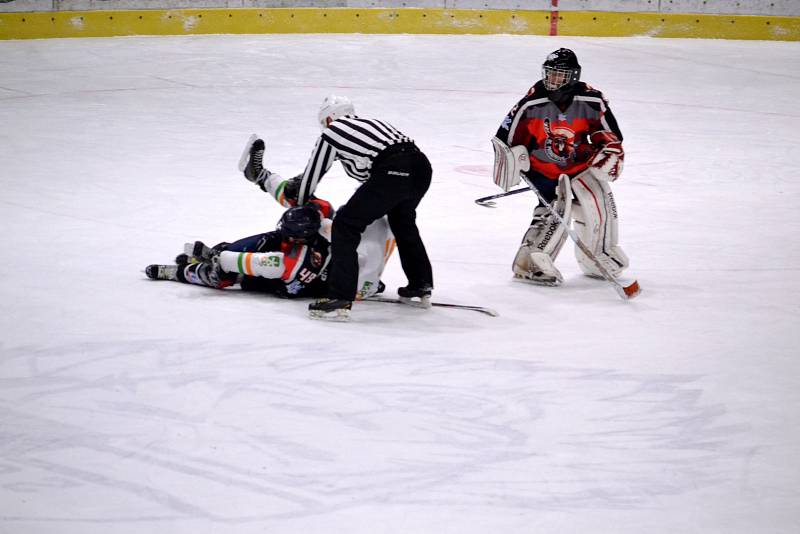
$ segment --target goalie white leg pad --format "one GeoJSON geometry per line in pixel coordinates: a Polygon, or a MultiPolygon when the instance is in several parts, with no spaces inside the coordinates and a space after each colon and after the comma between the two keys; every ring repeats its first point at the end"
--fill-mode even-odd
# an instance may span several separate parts
{"type": "Polygon", "coordinates": [[[494,149],[494,164],[493,177],[494,183],[502,188],[506,192],[512,187],[520,183],[520,173],[529,170],[530,166],[529,154],[526,148],[521,145],[510,147],[496,137],[493,137],[491,141],[494,149]]]}
{"type": "Polygon", "coordinates": [[[223,251],[220,255],[219,260],[222,270],[229,273],[238,273],[250,276],[256,276],[273,279],[282,277],[285,269],[284,260],[284,256],[282,252],[255,253],[243,252],[223,251]]]}
{"type": "MultiPolygon", "coordinates": [[[[598,180],[589,172],[583,172],[572,180],[572,188],[576,201],[573,217],[575,229],[584,243],[615,278],[619,276],[629,264],[629,259],[618,244],[618,213],[609,182],[598,180]]],[[[576,247],[575,254],[579,265],[584,274],[594,277],[602,277],[594,263],[576,247]]]]}
{"type": "MultiPolygon", "coordinates": [[[[567,237],[566,230],[545,206],[537,206],[534,210],[532,222],[522,240],[522,245],[531,247],[531,252],[541,252],[548,255],[555,261],[567,237]]],[[[560,179],[556,200],[550,205],[568,224],[572,217],[572,194],[568,178],[560,179]]]]}
{"type": "Polygon", "coordinates": [[[566,231],[556,218],[551,215],[546,208],[539,206],[534,210],[534,214],[532,222],[525,234],[523,238],[521,247],[528,246],[532,252],[542,252],[548,255],[554,260],[558,255],[566,239],[566,231]]]}
{"type": "Polygon", "coordinates": [[[396,245],[393,233],[391,231],[386,217],[382,217],[370,224],[362,235],[360,244],[357,249],[359,270],[357,290],[357,300],[364,299],[377,293],[381,276],[388,261],[396,245]]]}
{"type": "MultiPolygon", "coordinates": [[[[543,206],[536,206],[532,222],[525,234],[512,266],[515,278],[547,285],[560,285],[563,281],[563,277],[553,263],[557,257],[565,242],[567,235],[566,228],[543,206]]],[[[571,220],[572,214],[572,195],[568,179],[565,177],[559,181],[558,195],[552,206],[562,217],[567,222],[571,220]]]]}

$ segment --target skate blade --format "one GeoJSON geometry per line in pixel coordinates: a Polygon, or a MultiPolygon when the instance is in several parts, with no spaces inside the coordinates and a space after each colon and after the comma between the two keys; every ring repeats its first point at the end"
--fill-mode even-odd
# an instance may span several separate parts
{"type": "Polygon", "coordinates": [[[309,310],[309,317],[318,320],[324,320],[332,322],[350,322],[350,309],[339,309],[331,311],[313,310],[309,310]]]}
{"type": "Polygon", "coordinates": [[[428,309],[432,307],[430,295],[424,297],[415,298],[403,297],[399,297],[399,301],[403,303],[411,306],[420,308],[424,309],[428,309]]]}
{"type": "Polygon", "coordinates": [[[534,279],[519,275],[515,274],[513,278],[516,281],[533,285],[549,287],[556,287],[561,285],[562,281],[555,279],[534,279]]]}
{"type": "Polygon", "coordinates": [[[238,168],[240,172],[244,172],[245,169],[249,160],[250,150],[254,143],[258,138],[257,134],[253,133],[251,135],[246,143],[238,164],[238,168]]]}

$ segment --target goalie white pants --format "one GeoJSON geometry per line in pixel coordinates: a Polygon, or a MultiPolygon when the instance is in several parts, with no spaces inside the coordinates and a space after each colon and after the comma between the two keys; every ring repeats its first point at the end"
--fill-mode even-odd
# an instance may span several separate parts
{"type": "MultiPolygon", "coordinates": [[[[571,180],[571,186],[560,185],[553,206],[568,224],[572,223],[581,240],[613,276],[618,276],[629,264],[629,260],[618,243],[618,214],[612,191],[608,183],[595,178],[585,171],[571,180]]],[[[566,230],[544,206],[537,206],[530,226],[526,232],[514,260],[512,268],[516,278],[549,285],[558,285],[564,280],[554,263],[567,237],[566,230]]],[[[575,253],[579,266],[584,274],[594,277],[603,277],[594,264],[576,245],[575,253]]]]}

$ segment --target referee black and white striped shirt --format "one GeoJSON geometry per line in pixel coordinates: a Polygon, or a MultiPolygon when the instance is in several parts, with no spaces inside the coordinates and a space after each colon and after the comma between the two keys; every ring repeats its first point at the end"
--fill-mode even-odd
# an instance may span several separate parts
{"type": "Polygon", "coordinates": [[[349,176],[361,182],[369,180],[374,159],[387,147],[400,143],[410,143],[414,141],[386,122],[372,119],[364,119],[351,115],[347,115],[332,122],[323,132],[316,144],[302,177],[297,202],[302,205],[311,197],[323,175],[329,170],[335,160],[339,160],[349,176]]]}

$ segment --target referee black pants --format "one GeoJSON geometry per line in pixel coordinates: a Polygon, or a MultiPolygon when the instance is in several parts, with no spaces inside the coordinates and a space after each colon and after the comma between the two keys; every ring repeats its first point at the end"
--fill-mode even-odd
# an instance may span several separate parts
{"type": "Polygon", "coordinates": [[[337,211],[333,222],[331,252],[332,257],[329,275],[329,298],[354,301],[357,292],[358,274],[357,247],[367,226],[384,215],[388,216],[389,225],[395,237],[402,267],[411,287],[433,286],[432,267],[416,224],[416,208],[430,186],[432,171],[428,158],[412,143],[403,143],[386,148],[374,161],[369,179],[358,188],[348,202],[337,211]]]}

